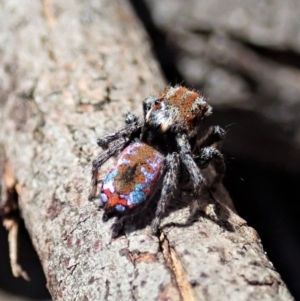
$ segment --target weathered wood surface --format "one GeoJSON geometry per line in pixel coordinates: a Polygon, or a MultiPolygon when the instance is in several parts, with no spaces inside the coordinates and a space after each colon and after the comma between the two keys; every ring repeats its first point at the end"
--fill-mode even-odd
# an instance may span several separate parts
{"type": "MultiPolygon", "coordinates": [[[[141,100],[150,94],[158,94],[165,84],[158,67],[150,52],[149,43],[138,22],[125,2],[107,1],[23,1],[22,6],[17,0],[6,2],[2,0],[0,14],[0,48],[1,99],[0,140],[18,182],[19,204],[25,223],[42,263],[53,300],[273,300],[293,300],[286,287],[266,256],[255,231],[229,209],[216,203],[205,206],[206,218],[202,215],[193,224],[187,224],[189,208],[174,210],[163,220],[160,235],[151,236],[145,227],[137,227],[135,223],[126,226],[124,235],[116,239],[111,238],[112,221],[103,224],[96,204],[87,200],[90,183],[91,160],[99,151],[95,143],[97,137],[114,130],[122,125],[124,114],[129,110],[141,114],[141,100]]],[[[231,201],[224,188],[220,187],[214,198],[231,206],[231,201]]],[[[141,219],[146,219],[145,212],[141,219]]],[[[107,170],[108,164],[101,172],[107,170]]]]}

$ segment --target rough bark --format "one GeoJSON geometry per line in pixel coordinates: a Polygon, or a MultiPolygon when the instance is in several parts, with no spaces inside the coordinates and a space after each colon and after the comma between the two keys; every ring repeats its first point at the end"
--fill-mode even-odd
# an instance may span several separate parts
{"type": "MultiPolygon", "coordinates": [[[[191,224],[188,208],[173,208],[162,222],[159,235],[151,236],[145,227],[139,227],[133,222],[125,226],[124,235],[115,239],[111,238],[112,221],[103,224],[96,204],[87,200],[90,183],[91,160],[100,152],[95,143],[96,138],[121,126],[124,114],[129,110],[141,113],[141,100],[149,94],[155,95],[163,89],[164,82],[157,65],[150,52],[149,43],[138,22],[125,2],[107,1],[23,1],[22,5],[13,0],[8,2],[1,1],[0,21],[2,30],[0,34],[1,56],[0,67],[1,79],[1,129],[0,140],[18,183],[19,206],[26,225],[43,266],[49,290],[54,300],[274,300],[293,300],[285,285],[264,252],[257,233],[234,213],[230,198],[221,185],[214,196],[215,201],[199,200],[203,213],[191,224]]],[[[101,173],[107,170],[108,163],[101,173]]]]}

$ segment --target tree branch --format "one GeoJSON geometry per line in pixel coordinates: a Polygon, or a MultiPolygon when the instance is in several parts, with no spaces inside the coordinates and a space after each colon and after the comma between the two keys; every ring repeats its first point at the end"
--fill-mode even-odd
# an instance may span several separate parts
{"type": "MultiPolygon", "coordinates": [[[[292,300],[290,294],[265,254],[255,231],[234,213],[230,198],[222,185],[214,195],[214,200],[204,199],[199,200],[201,215],[197,209],[192,223],[187,206],[171,208],[169,214],[162,222],[159,236],[148,235],[147,228],[134,221],[126,226],[123,235],[115,239],[110,238],[113,221],[102,223],[102,212],[97,210],[97,205],[87,200],[90,187],[91,160],[100,152],[95,142],[97,138],[120,127],[127,111],[141,112],[141,101],[150,94],[157,95],[164,88],[164,81],[153,57],[146,37],[125,1],[46,1],[41,2],[27,0],[20,6],[17,0],[3,3],[0,11],[1,29],[1,69],[1,128],[0,139],[18,184],[19,206],[26,225],[43,266],[47,281],[47,285],[54,300],[221,300],[292,300]]],[[[102,176],[108,168],[108,164],[100,171],[102,176]]]]}

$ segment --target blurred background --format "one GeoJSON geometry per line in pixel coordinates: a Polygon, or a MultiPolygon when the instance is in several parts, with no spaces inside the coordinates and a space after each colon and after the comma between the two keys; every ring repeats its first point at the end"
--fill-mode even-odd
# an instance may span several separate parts
{"type": "MultiPolygon", "coordinates": [[[[243,1],[231,0],[142,0],[136,1],[130,0],[132,6],[149,36],[153,49],[167,80],[171,84],[180,84],[197,89],[203,93],[214,108],[214,114],[208,119],[208,124],[218,124],[227,130],[227,136],[223,148],[226,157],[227,173],[224,181],[239,214],[253,227],[258,231],[265,249],[269,257],[296,299],[300,299],[300,131],[300,1],[294,0],[243,1]]],[[[21,232],[21,262],[33,281],[28,283],[21,279],[13,279],[10,272],[5,229],[0,230],[0,290],[0,300],[50,300],[45,285],[45,280],[42,270],[24,227],[21,232]]]]}

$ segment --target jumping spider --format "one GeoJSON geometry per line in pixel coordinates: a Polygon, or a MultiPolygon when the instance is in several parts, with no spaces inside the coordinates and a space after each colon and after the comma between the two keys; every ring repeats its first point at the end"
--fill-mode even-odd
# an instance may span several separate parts
{"type": "Polygon", "coordinates": [[[152,223],[152,231],[156,232],[167,203],[171,200],[174,190],[189,184],[195,199],[207,184],[201,170],[212,163],[215,169],[216,175],[211,187],[214,188],[222,180],[225,170],[225,166],[222,154],[216,147],[217,142],[222,141],[226,133],[218,126],[210,127],[203,136],[202,126],[204,119],[212,113],[212,108],[205,100],[203,96],[182,86],[166,87],[164,92],[158,97],[148,97],[143,101],[144,120],[140,121],[134,114],[128,113],[125,119],[125,126],[115,133],[107,135],[97,141],[97,144],[105,150],[93,161],[92,174],[92,190],[88,199],[93,199],[97,195],[98,170],[109,158],[121,152],[115,164],[102,181],[101,191],[98,197],[104,210],[103,218],[104,222],[115,216],[120,220],[126,215],[137,213],[142,204],[146,205],[157,191],[161,194],[158,202],[154,219],[152,223]]]}

